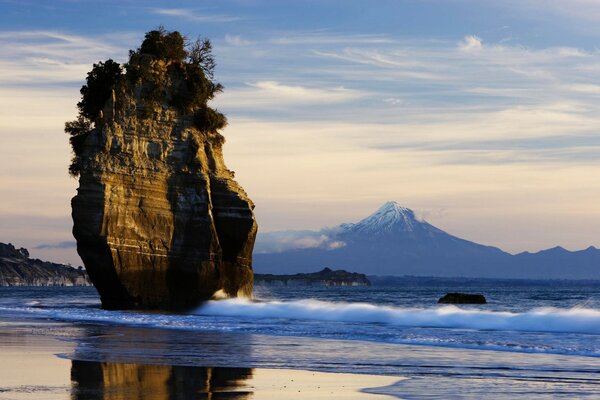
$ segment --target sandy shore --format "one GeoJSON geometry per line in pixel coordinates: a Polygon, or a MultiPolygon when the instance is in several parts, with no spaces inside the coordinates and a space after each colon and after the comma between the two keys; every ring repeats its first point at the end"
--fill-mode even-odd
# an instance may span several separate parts
{"type": "Polygon", "coordinates": [[[384,395],[368,393],[369,389],[375,389],[391,385],[403,378],[358,374],[331,373],[283,369],[203,367],[114,363],[65,359],[65,354],[72,354],[76,344],[30,329],[3,323],[0,327],[0,352],[2,359],[0,366],[0,400],[42,399],[47,400],[70,399],[146,399],[150,400],[199,398],[254,399],[381,399],[390,397],[384,395]]]}

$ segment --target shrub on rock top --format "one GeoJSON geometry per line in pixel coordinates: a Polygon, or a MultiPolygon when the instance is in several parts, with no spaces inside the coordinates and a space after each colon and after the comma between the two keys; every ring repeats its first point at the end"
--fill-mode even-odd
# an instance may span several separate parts
{"type": "Polygon", "coordinates": [[[69,171],[71,175],[77,177],[81,171],[80,158],[86,138],[103,125],[102,112],[113,91],[117,93],[123,92],[132,95],[138,88],[144,103],[143,117],[149,118],[153,116],[153,111],[160,108],[175,110],[184,116],[188,115],[193,119],[195,127],[200,131],[206,133],[216,133],[227,125],[226,116],[206,104],[223,90],[223,85],[212,80],[216,63],[212,51],[212,45],[208,39],[200,39],[188,45],[185,38],[177,31],[170,32],[160,27],[147,33],[139,49],[129,51],[129,60],[123,66],[111,59],[93,65],[92,70],[87,74],[86,81],[80,91],[82,97],[77,105],[79,112],[77,119],[65,124],[65,132],[69,134],[73,155],[69,171]],[[157,73],[157,62],[167,69],[165,73],[157,73]]]}

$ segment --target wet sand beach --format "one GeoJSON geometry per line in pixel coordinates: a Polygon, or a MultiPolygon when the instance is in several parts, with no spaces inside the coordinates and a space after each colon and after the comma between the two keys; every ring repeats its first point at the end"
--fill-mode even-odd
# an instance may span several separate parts
{"type": "MultiPolygon", "coordinates": [[[[359,374],[335,373],[285,369],[186,366],[106,362],[69,359],[76,349],[76,344],[68,339],[68,332],[61,340],[50,333],[61,329],[60,324],[55,325],[45,334],[46,325],[25,328],[21,325],[4,322],[0,327],[0,352],[2,359],[0,366],[0,400],[115,399],[146,399],[150,400],[207,398],[212,399],[330,399],[339,398],[362,400],[387,398],[388,396],[363,391],[393,384],[402,378],[396,377],[359,374]]],[[[70,329],[65,325],[65,334],[70,329]]]]}

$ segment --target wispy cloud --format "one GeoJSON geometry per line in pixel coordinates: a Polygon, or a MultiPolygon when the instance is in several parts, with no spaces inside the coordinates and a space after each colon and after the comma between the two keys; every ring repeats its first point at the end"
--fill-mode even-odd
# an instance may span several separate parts
{"type": "Polygon", "coordinates": [[[243,46],[247,46],[253,44],[253,42],[244,39],[239,35],[229,35],[229,34],[225,36],[225,42],[230,45],[238,47],[243,46]]]}
{"type": "Polygon", "coordinates": [[[564,89],[579,93],[583,93],[587,94],[598,95],[600,94],[600,85],[595,84],[591,83],[576,83],[574,84],[566,85],[564,89]]]}
{"type": "Polygon", "coordinates": [[[391,38],[386,35],[349,34],[343,35],[330,32],[300,32],[292,34],[284,34],[280,37],[272,38],[270,42],[277,45],[329,45],[352,44],[358,45],[363,44],[369,44],[373,45],[378,44],[387,44],[395,42],[391,38]]]}
{"type": "Polygon", "coordinates": [[[459,41],[459,46],[460,50],[467,52],[476,51],[482,49],[483,46],[482,41],[480,38],[474,35],[469,35],[464,38],[460,43],[459,41]]]}
{"type": "Polygon", "coordinates": [[[127,55],[128,44],[134,41],[134,35],[128,33],[114,34],[98,37],[90,37],[54,31],[36,30],[32,31],[0,31],[0,81],[3,85],[32,84],[48,85],[67,82],[81,82],[93,63],[111,58],[122,62],[127,55]]]}
{"type": "Polygon", "coordinates": [[[311,102],[332,102],[345,101],[359,97],[361,93],[341,87],[329,89],[315,88],[301,86],[287,85],[274,81],[261,81],[248,85],[257,89],[265,95],[272,96],[281,100],[289,99],[290,101],[311,102]]]}
{"type": "Polygon", "coordinates": [[[41,250],[42,249],[71,249],[76,248],[76,242],[74,241],[61,241],[63,242],[52,243],[40,244],[35,247],[35,249],[41,250]]]}
{"type": "Polygon", "coordinates": [[[296,250],[318,248],[328,250],[333,250],[346,246],[345,242],[334,239],[320,231],[280,231],[276,232],[259,233],[255,247],[255,252],[260,253],[276,253],[291,250],[296,250]]]}
{"type": "Polygon", "coordinates": [[[195,10],[182,8],[155,8],[151,11],[157,15],[184,19],[190,21],[212,23],[219,23],[232,22],[240,20],[240,17],[222,14],[213,14],[201,13],[195,10]]]}
{"type": "Polygon", "coordinates": [[[275,81],[260,81],[252,83],[246,83],[245,87],[235,88],[231,88],[221,95],[215,102],[219,107],[224,109],[231,108],[245,108],[245,110],[269,107],[279,108],[283,106],[287,107],[294,104],[316,105],[321,104],[346,102],[358,99],[367,95],[358,91],[349,89],[343,87],[329,88],[312,87],[296,85],[290,85],[275,81]]]}
{"type": "Polygon", "coordinates": [[[368,66],[373,66],[386,69],[391,72],[384,76],[389,77],[393,76],[400,79],[415,79],[431,81],[438,81],[446,79],[439,71],[434,71],[438,68],[430,63],[424,63],[422,59],[411,58],[410,53],[382,51],[378,50],[353,48],[346,48],[340,52],[312,50],[312,53],[322,58],[326,58],[368,66]]]}

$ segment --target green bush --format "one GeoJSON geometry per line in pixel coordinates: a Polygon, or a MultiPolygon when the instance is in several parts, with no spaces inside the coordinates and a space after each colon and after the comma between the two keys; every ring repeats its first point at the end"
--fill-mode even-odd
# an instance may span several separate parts
{"type": "Polygon", "coordinates": [[[91,122],[81,114],[80,114],[75,121],[67,122],[65,124],[65,132],[70,135],[69,141],[71,145],[74,154],[69,169],[69,174],[73,176],[78,176],[80,171],[79,155],[82,153],[84,141],[91,132],[91,122]]]}
{"type": "Polygon", "coordinates": [[[219,130],[224,128],[227,124],[227,120],[224,114],[220,113],[220,112],[209,107],[205,107],[197,110],[194,114],[194,123],[196,127],[200,130],[204,132],[215,132],[219,130]]]}
{"type": "Polygon", "coordinates": [[[104,106],[110,95],[112,90],[122,77],[122,70],[120,64],[115,62],[111,59],[94,65],[92,69],[87,76],[86,83],[80,90],[82,97],[81,101],[77,104],[81,115],[91,120],[95,120],[104,106]]]}
{"type": "Polygon", "coordinates": [[[146,33],[145,38],[140,47],[138,53],[145,54],[167,61],[183,61],[187,56],[187,52],[185,48],[185,39],[178,31],[168,32],[160,26],[158,29],[146,33]]]}

